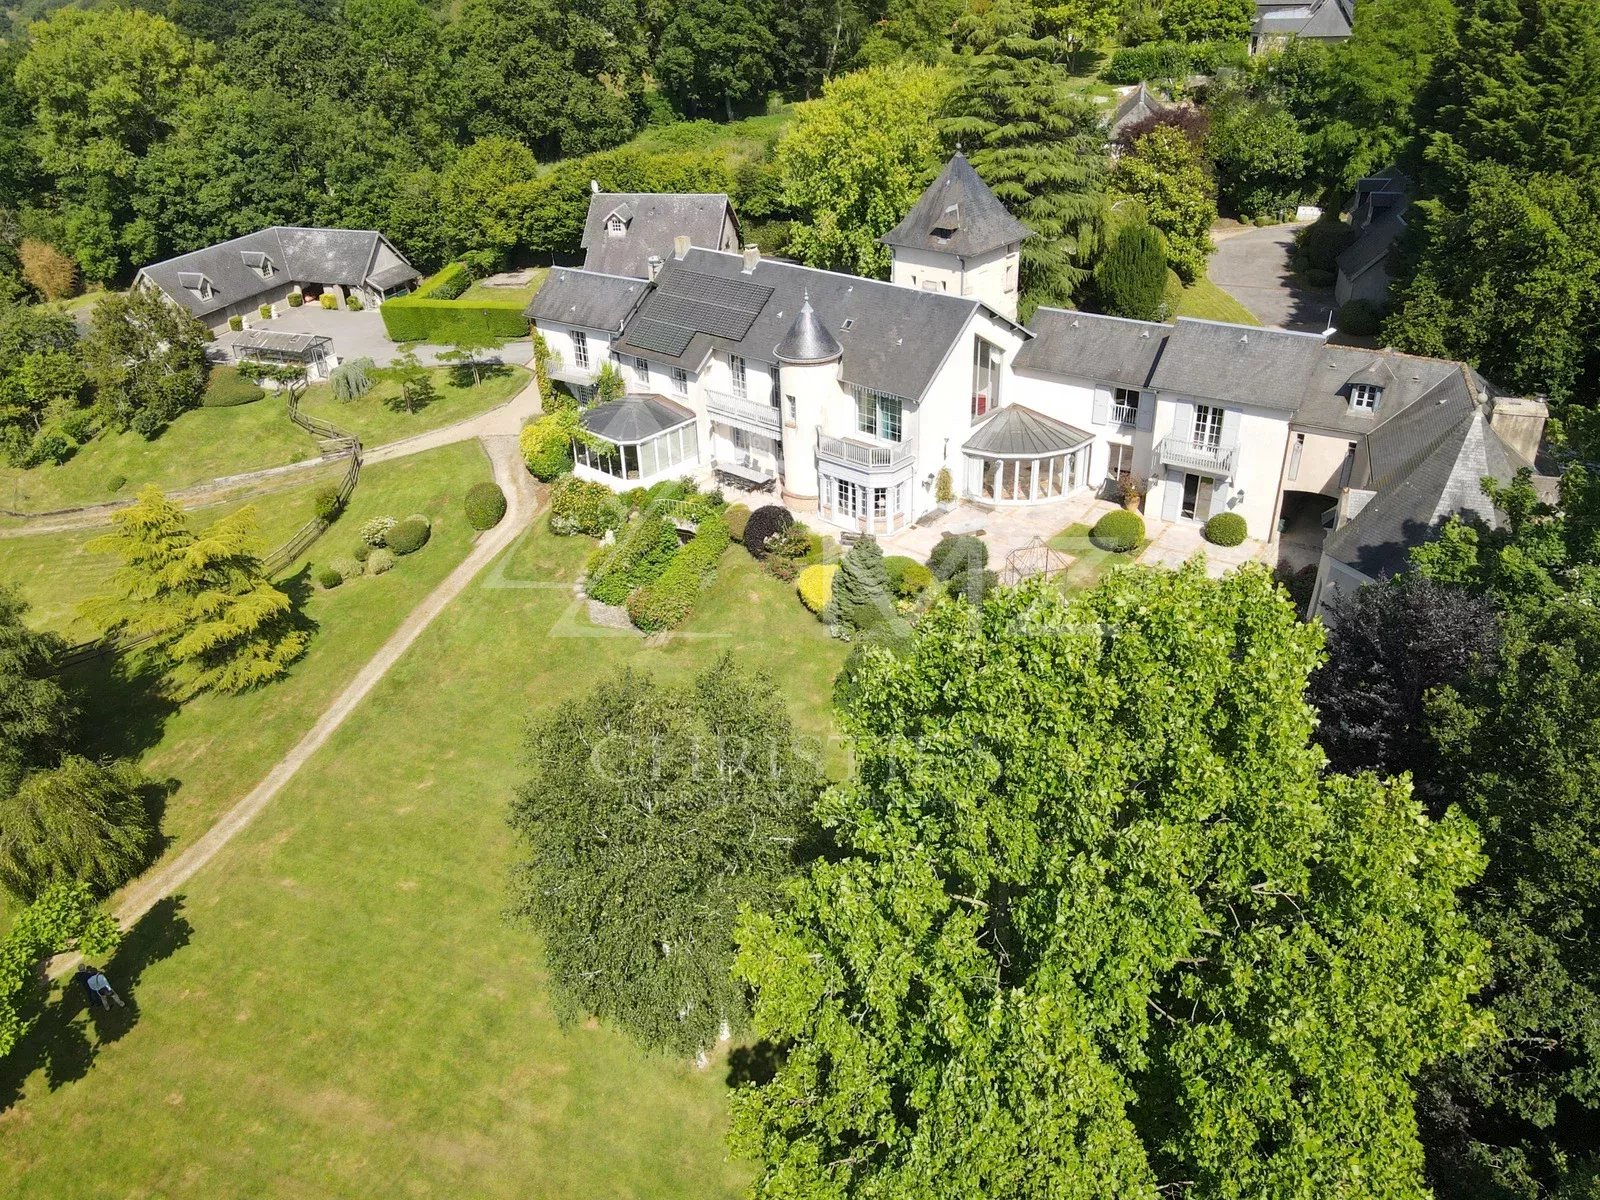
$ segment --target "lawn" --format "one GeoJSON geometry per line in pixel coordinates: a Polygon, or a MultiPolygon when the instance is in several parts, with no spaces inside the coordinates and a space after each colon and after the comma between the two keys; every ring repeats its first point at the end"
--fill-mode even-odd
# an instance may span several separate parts
{"type": "Polygon", "coordinates": [[[1208,278],[1202,277],[1193,286],[1184,287],[1174,275],[1170,275],[1167,295],[1169,306],[1175,302],[1174,315],[1256,326],[1261,322],[1245,307],[1208,278]]]}
{"type": "Polygon", "coordinates": [[[449,425],[497,407],[519,393],[532,380],[532,372],[521,366],[508,364],[486,369],[481,384],[474,384],[470,374],[453,367],[435,367],[428,372],[436,397],[414,412],[407,412],[400,400],[401,387],[390,368],[374,371],[374,387],[359,400],[345,402],[334,399],[331,384],[324,382],[309,385],[301,402],[302,411],[356,434],[370,448],[449,425]]]}
{"type": "Polygon", "coordinates": [[[164,1197],[437,1196],[718,1200],[741,1192],[749,1169],[727,1160],[725,1069],[643,1054],[607,1027],[558,1025],[550,1011],[536,939],[502,920],[511,839],[505,823],[525,716],[558,705],[622,663],[681,677],[727,649],[767,669],[807,731],[826,734],[828,685],[845,652],[781,585],[733,546],[685,631],[660,645],[589,626],[570,589],[593,543],[528,535],[453,604],[267,811],[190,884],[181,899],[152,913],[109,967],[135,1007],[90,1024],[71,990],[18,1057],[33,1073],[21,1082],[27,1096],[0,1121],[0,1194],[88,1197],[107,1193],[164,1197]]]}
{"type": "Polygon", "coordinates": [[[286,419],[284,400],[271,395],[254,403],[225,408],[199,408],[183,414],[152,441],[132,432],[108,433],[90,441],[64,464],[21,469],[0,465],[0,505],[21,512],[41,512],[122,498],[151,482],[169,492],[216,478],[276,466],[318,456],[316,441],[286,419]],[[125,481],[119,488],[113,486],[119,478],[125,481]]]}
{"type": "MultiPolygon", "coordinates": [[[[282,682],[239,697],[205,696],[177,710],[154,695],[135,664],[109,660],[74,671],[73,678],[87,690],[83,726],[94,733],[93,753],[136,755],[146,773],[170,783],[161,824],[169,854],[182,849],[255,784],[277,758],[287,751],[415,606],[464,558],[474,538],[461,510],[464,493],[471,484],[493,477],[488,461],[477,442],[467,442],[367,468],[346,512],[303,561],[289,567],[279,580],[301,602],[300,611],[316,628],[307,654],[282,682]],[[428,545],[383,576],[353,580],[331,592],[310,586],[308,564],[349,553],[361,522],[378,515],[402,516],[425,512],[436,522],[428,545]]],[[[23,593],[39,605],[29,622],[60,629],[69,621],[73,605],[99,585],[110,565],[99,557],[81,554],[69,571],[28,569],[50,564],[49,550],[33,543],[61,543],[64,536],[0,540],[1,579],[28,574],[23,593]]],[[[291,532],[310,515],[312,488],[272,497],[263,526],[275,534],[291,532]]],[[[79,544],[93,534],[73,534],[79,544]]]]}
{"type": "Polygon", "coordinates": [[[1148,543],[1144,543],[1127,553],[1118,553],[1102,549],[1090,540],[1090,526],[1076,521],[1060,531],[1049,540],[1048,545],[1073,557],[1073,561],[1055,581],[1065,590],[1074,591],[1092,587],[1113,567],[1133,563],[1148,543]]]}
{"type": "Polygon", "coordinates": [[[481,282],[473,282],[459,299],[463,301],[477,301],[481,300],[496,301],[517,301],[524,305],[530,303],[548,275],[548,267],[533,267],[530,282],[520,287],[510,287],[488,286],[481,282]]]}

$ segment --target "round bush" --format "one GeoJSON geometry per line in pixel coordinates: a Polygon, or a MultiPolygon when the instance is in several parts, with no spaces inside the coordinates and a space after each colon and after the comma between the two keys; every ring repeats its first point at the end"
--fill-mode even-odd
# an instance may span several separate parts
{"type": "Polygon", "coordinates": [[[800,572],[796,581],[797,591],[806,608],[814,614],[820,614],[832,598],[833,582],[839,569],[838,564],[827,564],[819,563],[808,566],[800,572]]]}
{"type": "Polygon", "coordinates": [[[539,479],[550,481],[567,474],[573,469],[572,438],[578,427],[576,413],[568,410],[557,410],[543,415],[524,427],[519,436],[519,447],[529,472],[539,479]]]}
{"type": "Polygon", "coordinates": [[[266,395],[265,390],[256,383],[243,377],[235,367],[216,367],[211,370],[201,402],[203,407],[212,408],[230,407],[259,401],[266,395]]]}
{"type": "Polygon", "coordinates": [[[1307,285],[1313,288],[1332,288],[1336,282],[1336,272],[1328,270],[1312,267],[1306,269],[1302,274],[1307,285]]]}
{"type": "Polygon", "coordinates": [[[330,560],[327,564],[327,568],[338,571],[345,580],[360,577],[364,572],[363,564],[350,557],[337,557],[330,560]]]}
{"type": "Polygon", "coordinates": [[[303,294],[298,292],[291,292],[287,298],[287,301],[290,307],[295,308],[302,306],[304,299],[303,294]]]}
{"type": "Polygon", "coordinates": [[[322,566],[316,573],[316,579],[319,585],[326,590],[330,590],[339,586],[344,582],[344,575],[332,566],[322,566]]]}
{"type": "Polygon", "coordinates": [[[744,526],[744,543],[748,551],[757,559],[765,559],[768,552],[766,543],[773,535],[783,532],[794,523],[794,518],[784,507],[766,504],[751,513],[744,526]]]}
{"type": "Polygon", "coordinates": [[[934,576],[929,568],[909,557],[896,555],[886,557],[885,564],[891,589],[901,599],[912,599],[932,585],[934,576]]]}
{"type": "Polygon", "coordinates": [[[369,575],[380,575],[391,569],[395,562],[395,554],[387,548],[377,548],[372,551],[366,563],[366,570],[369,575]]]}
{"type": "Polygon", "coordinates": [[[427,543],[431,531],[428,522],[413,516],[396,524],[386,535],[385,544],[394,554],[404,556],[420,550],[427,543]]]}
{"type": "Polygon", "coordinates": [[[355,561],[362,564],[366,563],[374,548],[366,542],[362,541],[357,543],[352,552],[353,557],[355,561]]]}
{"type": "Polygon", "coordinates": [[[472,486],[468,491],[465,498],[466,515],[472,528],[479,531],[487,530],[498,524],[507,511],[507,500],[499,486],[491,482],[482,482],[472,486]]]}
{"type": "Polygon", "coordinates": [[[1204,526],[1204,535],[1207,541],[1222,547],[1234,547],[1240,545],[1247,536],[1247,524],[1240,514],[1232,512],[1225,512],[1211,517],[1204,526]]]}
{"type": "Polygon", "coordinates": [[[320,307],[326,310],[331,310],[337,308],[337,302],[335,297],[330,293],[325,293],[320,294],[319,301],[320,307]]]}
{"type": "Polygon", "coordinates": [[[1118,553],[1126,553],[1135,549],[1144,540],[1145,528],[1142,517],[1136,512],[1119,509],[1104,514],[1096,523],[1090,533],[1091,541],[1102,550],[1118,553]]]}
{"type": "Polygon", "coordinates": [[[944,534],[932,551],[927,564],[933,576],[941,580],[947,580],[959,573],[986,568],[988,561],[988,546],[979,538],[970,534],[954,535],[944,534]]]}
{"type": "Polygon", "coordinates": [[[1352,299],[1339,308],[1335,325],[1343,332],[1355,336],[1375,336],[1381,328],[1382,318],[1378,309],[1368,301],[1360,299],[1352,299]]]}
{"type": "Polygon", "coordinates": [[[393,529],[397,522],[395,518],[386,516],[371,518],[361,526],[358,535],[362,541],[373,547],[384,546],[389,531],[393,529]]]}
{"type": "Polygon", "coordinates": [[[747,522],[752,513],[748,506],[741,504],[735,504],[725,510],[724,517],[728,526],[733,541],[742,543],[747,522]]]}
{"type": "Polygon", "coordinates": [[[273,308],[271,304],[261,304],[258,310],[260,316],[265,319],[270,319],[273,315],[273,308]]]}

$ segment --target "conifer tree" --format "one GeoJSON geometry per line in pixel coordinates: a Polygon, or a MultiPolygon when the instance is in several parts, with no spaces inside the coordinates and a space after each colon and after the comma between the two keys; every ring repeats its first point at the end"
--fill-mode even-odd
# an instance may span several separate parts
{"type": "Polygon", "coordinates": [[[881,548],[874,538],[868,537],[856,543],[845,556],[834,579],[831,599],[821,615],[824,623],[839,630],[844,637],[852,637],[878,629],[893,621],[895,616],[887,570],[881,548]]]}
{"type": "Polygon", "coordinates": [[[1011,212],[1034,233],[1021,245],[1023,317],[1039,304],[1066,305],[1089,276],[1089,261],[1099,248],[1104,225],[1107,158],[1100,116],[1089,101],[1070,90],[1058,41],[1034,36],[1030,9],[996,6],[985,19],[983,50],[966,60],[962,77],[947,107],[941,131],[963,148],[976,171],[1011,212]]]}
{"type": "Polygon", "coordinates": [[[1166,254],[1161,234],[1144,221],[1127,223],[1116,234],[1095,269],[1095,276],[1104,310],[1113,315],[1142,320],[1160,320],[1164,314],[1164,297],[1168,271],[1166,254]]]}
{"type": "Polygon", "coordinates": [[[127,761],[101,765],[70,753],[53,769],[33,772],[11,795],[0,794],[0,885],[13,895],[31,902],[53,883],[80,881],[104,895],[142,868],[154,831],[142,792],[148,780],[127,761]]]}
{"type": "Polygon", "coordinates": [[[290,599],[267,579],[259,559],[256,518],[250,506],[226,516],[198,534],[191,531],[183,512],[152,485],[142,491],[136,504],[112,517],[116,530],[89,543],[90,552],[113,554],[123,563],[112,575],[112,592],[86,600],[79,612],[106,636],[151,638],[168,661],[168,682],[175,697],[185,700],[205,691],[237,693],[277,678],[304,652],[308,635],[292,624],[290,599]]]}

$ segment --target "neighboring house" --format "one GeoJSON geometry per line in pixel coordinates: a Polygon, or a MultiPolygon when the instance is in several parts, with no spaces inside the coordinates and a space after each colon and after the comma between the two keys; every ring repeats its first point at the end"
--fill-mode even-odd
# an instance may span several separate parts
{"type": "Polygon", "coordinates": [[[274,226],[144,267],[137,273],[133,285],[152,284],[217,333],[227,328],[230,316],[253,317],[262,305],[283,302],[294,290],[313,295],[326,291],[358,295],[368,307],[378,307],[385,298],[408,293],[420,276],[383,235],[374,231],[274,226]]]}
{"type": "Polygon", "coordinates": [[[667,258],[678,237],[688,237],[692,246],[732,251],[740,248],[740,225],[727,194],[603,193],[591,180],[591,198],[581,241],[585,253],[584,270],[597,273],[651,279],[667,258]]]}
{"type": "Polygon", "coordinates": [[[1336,300],[1341,305],[1352,300],[1363,300],[1381,309],[1388,303],[1392,277],[1388,267],[1391,252],[1405,228],[1412,187],[1410,179],[1395,167],[1359,180],[1346,214],[1359,236],[1337,259],[1336,300]]]}
{"type": "Polygon", "coordinates": [[[1355,0],[1256,0],[1256,20],[1250,35],[1249,50],[1252,55],[1278,48],[1293,38],[1330,43],[1346,41],[1352,36],[1355,13],[1355,0]]]}
{"type": "MultiPolygon", "coordinates": [[[[947,471],[957,496],[987,509],[1034,505],[1129,483],[1146,494],[1145,513],[1157,521],[1200,524],[1222,511],[1241,514],[1252,536],[1271,541],[1288,502],[1317,514],[1334,511],[1363,489],[1380,499],[1399,492],[1471,410],[1482,429],[1492,475],[1533,458],[1543,430],[1543,404],[1499,396],[1461,364],[1327,344],[1323,336],[1189,319],[1166,325],[1043,307],[1024,329],[1006,315],[1016,311],[1016,276],[1005,266],[1026,232],[1005,211],[959,155],[886,241],[895,252],[889,283],[765,259],[752,247],[739,254],[692,247],[682,235],[654,280],[575,270],[554,270],[527,312],[555,354],[552,372],[586,399],[602,363],[613,362],[627,380],[628,399],[584,410],[583,425],[619,448],[604,456],[578,446],[578,473],[622,490],[688,474],[716,474],[743,487],[771,487],[792,505],[841,528],[889,534],[935,509],[940,474],[947,471]],[[1421,441],[1427,453],[1391,450],[1421,441]]],[[[1330,543],[1368,545],[1361,528],[1330,543]]]]}
{"type": "Polygon", "coordinates": [[[1167,111],[1175,106],[1158,98],[1142,82],[1133,88],[1120,100],[1108,119],[1108,139],[1112,145],[1113,156],[1119,154],[1118,140],[1124,131],[1151,117],[1167,111]]]}

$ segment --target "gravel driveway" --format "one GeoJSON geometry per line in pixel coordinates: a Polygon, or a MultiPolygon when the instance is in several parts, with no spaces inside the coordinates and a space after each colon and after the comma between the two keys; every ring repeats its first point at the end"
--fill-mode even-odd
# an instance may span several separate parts
{"type": "Polygon", "coordinates": [[[1308,289],[1290,274],[1289,259],[1294,237],[1303,224],[1285,224],[1249,229],[1226,236],[1211,259],[1208,275],[1211,280],[1242,304],[1266,326],[1320,333],[1328,327],[1335,304],[1333,289],[1308,289]]]}

